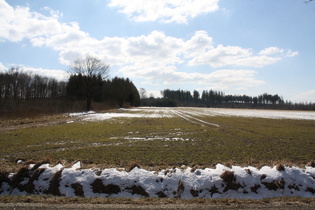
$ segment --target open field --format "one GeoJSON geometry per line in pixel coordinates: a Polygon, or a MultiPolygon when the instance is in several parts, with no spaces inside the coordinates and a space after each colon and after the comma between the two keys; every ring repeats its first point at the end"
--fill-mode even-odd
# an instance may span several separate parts
{"type": "Polygon", "coordinates": [[[1,161],[0,194],[7,195],[49,194],[56,195],[94,197],[122,197],[131,198],[149,197],[172,198],[242,198],[257,199],[283,196],[314,197],[315,191],[315,151],[315,112],[282,111],[185,108],[138,108],[136,109],[122,109],[101,113],[74,113],[61,116],[52,116],[30,120],[24,119],[2,122],[0,141],[1,161]],[[17,172],[12,176],[6,172],[17,172]],[[38,160],[43,162],[34,165],[38,160]],[[27,165],[19,170],[22,165],[27,165]]]}
{"type": "Polygon", "coordinates": [[[54,118],[36,126],[27,126],[22,129],[11,129],[23,123],[17,123],[8,131],[2,131],[0,138],[0,158],[3,165],[10,165],[20,159],[39,161],[47,159],[53,162],[61,161],[72,162],[76,160],[81,160],[83,164],[108,166],[125,167],[132,163],[137,163],[144,167],[165,167],[197,164],[201,166],[212,166],[218,163],[238,165],[248,165],[257,166],[268,165],[272,166],[278,163],[293,165],[304,165],[315,159],[315,112],[293,112],[258,110],[258,117],[250,117],[254,110],[237,110],[181,108],[171,109],[142,108],[127,110],[121,109],[113,112],[100,114],[92,113],[88,114],[80,113],[65,116],[64,123],[57,117],[59,123],[54,124],[54,118]],[[242,111],[247,113],[245,117],[232,115],[242,115],[242,111]],[[275,118],[285,118],[283,119],[270,119],[275,118]],[[295,119],[285,119],[290,117],[295,119]]]}

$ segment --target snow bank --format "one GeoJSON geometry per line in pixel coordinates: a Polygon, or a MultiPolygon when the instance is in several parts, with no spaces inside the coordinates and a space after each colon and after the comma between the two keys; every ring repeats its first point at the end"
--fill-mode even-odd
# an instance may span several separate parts
{"type": "Polygon", "coordinates": [[[252,167],[243,167],[235,166],[229,168],[219,164],[214,169],[210,168],[201,169],[189,168],[177,168],[158,171],[150,171],[135,167],[129,172],[112,168],[102,170],[98,169],[80,169],[80,162],[78,162],[70,168],[65,168],[60,164],[52,167],[47,164],[38,165],[32,165],[23,168],[18,172],[14,174],[2,174],[0,185],[0,195],[50,194],[59,196],[61,195],[69,197],[79,196],[90,197],[115,197],[134,198],[145,197],[178,198],[188,199],[197,198],[226,198],[249,199],[257,199],[286,196],[297,197],[315,197],[315,168],[311,167],[306,167],[305,169],[294,167],[276,166],[272,168],[266,166],[259,169],[252,167]]]}

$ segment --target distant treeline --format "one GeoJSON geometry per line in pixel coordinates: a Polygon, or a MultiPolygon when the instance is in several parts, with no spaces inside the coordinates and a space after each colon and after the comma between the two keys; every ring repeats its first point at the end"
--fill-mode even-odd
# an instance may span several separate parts
{"type": "Polygon", "coordinates": [[[56,79],[44,77],[37,75],[32,75],[28,73],[21,72],[18,68],[11,68],[8,72],[2,73],[0,71],[0,100],[14,100],[23,99],[27,100],[31,99],[48,98],[57,98],[62,97],[66,95],[66,89],[67,83],[65,82],[57,81],[56,79]]]}
{"type": "Polygon", "coordinates": [[[140,105],[140,97],[137,89],[129,79],[121,78],[116,77],[112,79],[104,79],[99,76],[88,77],[81,74],[75,74],[71,75],[68,81],[59,81],[55,79],[27,73],[18,68],[12,68],[6,72],[0,72],[0,116],[22,116],[29,115],[32,111],[34,114],[39,113],[58,113],[72,111],[82,111],[86,109],[86,102],[87,94],[95,106],[91,108],[99,107],[101,109],[107,106],[113,107],[132,106],[136,106],[140,105]]]}
{"type": "Polygon", "coordinates": [[[163,97],[161,98],[146,98],[142,99],[142,106],[167,106],[174,107],[178,106],[185,107],[189,106],[192,107],[207,107],[230,108],[255,108],[278,109],[285,109],[308,110],[315,110],[315,103],[293,103],[289,101],[284,101],[282,97],[277,94],[273,95],[266,93],[254,97],[245,95],[226,95],[223,91],[209,90],[203,90],[201,96],[198,91],[194,90],[192,94],[190,91],[164,89],[161,93],[163,97]]]}
{"type": "Polygon", "coordinates": [[[0,117],[11,116],[17,117],[28,116],[47,113],[47,114],[89,110],[91,108],[95,110],[109,108],[128,106],[140,106],[174,107],[178,106],[205,107],[240,108],[288,109],[305,110],[315,110],[315,103],[293,103],[289,101],[284,101],[282,97],[277,94],[273,95],[265,93],[259,96],[235,95],[226,95],[223,91],[208,90],[204,90],[201,94],[197,91],[172,90],[168,89],[161,91],[163,98],[146,97],[143,94],[141,99],[138,91],[134,84],[128,79],[116,77],[112,79],[105,79],[100,76],[87,76],[80,73],[70,75],[69,81],[59,81],[55,79],[24,72],[19,68],[12,68],[5,72],[0,72],[0,117]]]}

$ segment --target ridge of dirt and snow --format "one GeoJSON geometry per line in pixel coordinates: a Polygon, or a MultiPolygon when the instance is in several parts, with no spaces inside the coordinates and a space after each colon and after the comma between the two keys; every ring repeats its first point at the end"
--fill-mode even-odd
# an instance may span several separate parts
{"type": "Polygon", "coordinates": [[[315,197],[315,168],[306,166],[305,168],[289,167],[280,165],[272,167],[265,166],[259,169],[251,166],[247,167],[233,166],[230,168],[218,163],[215,168],[208,168],[202,169],[186,167],[169,169],[165,169],[160,171],[150,171],[135,167],[129,172],[123,169],[110,168],[106,169],[81,169],[81,163],[77,162],[70,168],[66,168],[61,164],[50,166],[48,163],[44,164],[33,164],[23,168],[18,172],[14,174],[1,174],[0,185],[0,195],[28,195],[33,194],[37,195],[50,194],[58,196],[62,195],[69,197],[79,196],[88,197],[115,197],[134,198],[145,197],[178,198],[188,199],[197,198],[226,198],[249,199],[258,199],[287,196],[290,197],[315,197]]]}

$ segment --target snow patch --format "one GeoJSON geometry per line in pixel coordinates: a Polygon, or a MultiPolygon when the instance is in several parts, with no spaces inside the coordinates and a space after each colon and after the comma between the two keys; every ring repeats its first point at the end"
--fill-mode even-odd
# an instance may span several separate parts
{"type": "MultiPolygon", "coordinates": [[[[88,112],[72,113],[68,114],[73,117],[80,117],[84,121],[99,121],[108,120],[114,118],[171,118],[177,116],[179,116],[187,120],[195,123],[200,124],[208,125],[218,127],[219,125],[196,118],[202,116],[237,116],[241,117],[258,118],[281,119],[311,120],[315,120],[315,112],[311,111],[294,111],[272,110],[239,109],[212,108],[163,108],[141,107],[142,108],[124,109],[119,109],[119,112],[103,113],[97,113],[93,111],[88,112]]],[[[71,123],[75,121],[70,121],[67,123],[71,123]]]]}
{"type": "MultiPolygon", "coordinates": [[[[169,118],[173,117],[173,114],[167,109],[145,109],[135,108],[133,109],[119,109],[119,111],[124,111],[122,112],[101,113],[97,113],[93,111],[87,112],[74,113],[70,113],[69,116],[74,117],[79,117],[83,118],[80,120],[89,121],[101,121],[110,119],[115,118],[169,118]]],[[[67,123],[71,123],[74,121],[70,121],[67,123]]]]}
{"type": "Polygon", "coordinates": [[[306,120],[315,120],[315,112],[313,111],[297,111],[277,110],[267,110],[247,109],[237,109],[211,108],[209,109],[204,109],[204,114],[213,116],[214,115],[230,116],[251,117],[259,118],[278,119],[287,119],[306,120]]]}

